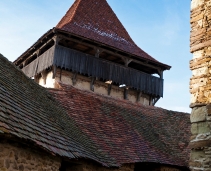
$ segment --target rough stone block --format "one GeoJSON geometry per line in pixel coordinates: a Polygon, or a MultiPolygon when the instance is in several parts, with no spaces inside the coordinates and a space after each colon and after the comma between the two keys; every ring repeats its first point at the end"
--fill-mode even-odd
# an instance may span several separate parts
{"type": "MultiPolygon", "coordinates": [[[[198,140],[200,141],[196,141],[190,142],[189,147],[192,149],[200,149],[204,147],[210,147],[211,145],[211,140],[198,140]]],[[[204,154],[204,151],[203,152],[204,154]]]]}
{"type": "Polygon", "coordinates": [[[210,132],[210,126],[208,122],[201,122],[203,123],[198,123],[198,134],[206,133],[210,132]]]}
{"type": "Polygon", "coordinates": [[[197,123],[193,123],[191,126],[191,133],[194,135],[198,134],[198,127],[197,123]]]}
{"type": "Polygon", "coordinates": [[[205,67],[195,69],[192,71],[192,75],[195,76],[205,75],[209,74],[209,70],[207,66],[203,66],[205,67]]]}
{"type": "Polygon", "coordinates": [[[201,107],[193,108],[193,109],[190,116],[191,123],[203,121],[207,120],[206,119],[206,115],[207,111],[206,106],[201,107]]]}
{"type": "Polygon", "coordinates": [[[201,58],[203,56],[204,52],[204,50],[199,50],[193,53],[193,59],[201,58]]]}
{"type": "Polygon", "coordinates": [[[190,161],[189,164],[190,165],[193,167],[202,167],[203,166],[201,162],[199,161],[190,161]]]}
{"type": "Polygon", "coordinates": [[[192,152],[190,156],[191,161],[195,161],[194,162],[196,161],[194,160],[201,159],[205,158],[205,154],[204,151],[198,150],[192,150],[192,152]]]}
{"type": "Polygon", "coordinates": [[[196,8],[204,3],[204,0],[192,0],[191,3],[191,8],[192,10],[196,8]]]}
{"type": "Polygon", "coordinates": [[[211,104],[207,105],[207,112],[208,116],[211,115],[211,104]]]}
{"type": "Polygon", "coordinates": [[[203,19],[204,15],[205,14],[201,13],[200,14],[193,18],[192,18],[190,22],[192,22],[190,23],[198,21],[202,19],[203,19]]]}

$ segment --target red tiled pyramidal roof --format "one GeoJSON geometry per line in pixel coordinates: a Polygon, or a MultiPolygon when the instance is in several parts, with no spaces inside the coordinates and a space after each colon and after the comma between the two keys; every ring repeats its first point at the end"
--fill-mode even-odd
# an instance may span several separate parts
{"type": "Polygon", "coordinates": [[[155,62],[160,63],[137,46],[131,38],[126,30],[113,11],[109,5],[106,0],[75,0],[74,4],[70,8],[65,15],[57,25],[56,27],[65,31],[76,34],[95,41],[111,46],[115,48],[134,55],[138,56],[138,57],[147,59],[155,62]]]}
{"type": "MultiPolygon", "coordinates": [[[[50,91],[53,95],[67,111],[70,118],[75,122],[77,126],[83,133],[92,140],[93,146],[98,147],[103,154],[109,158],[114,160],[115,164],[121,165],[125,163],[148,162],[152,162],[159,163],[182,166],[188,166],[189,152],[188,146],[190,134],[190,127],[189,114],[179,112],[169,111],[164,109],[151,106],[145,106],[140,104],[136,104],[123,100],[119,100],[114,98],[101,95],[91,92],[77,89],[71,86],[64,85],[60,83],[61,88],[60,90],[50,89],[50,91]]],[[[103,158],[104,163],[109,162],[104,159],[103,158]]]]}

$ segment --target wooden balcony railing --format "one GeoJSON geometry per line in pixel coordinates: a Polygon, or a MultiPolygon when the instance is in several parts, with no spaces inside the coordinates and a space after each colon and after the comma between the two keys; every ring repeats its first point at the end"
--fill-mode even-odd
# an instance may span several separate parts
{"type": "Polygon", "coordinates": [[[87,74],[85,75],[101,78],[105,80],[111,80],[119,85],[124,84],[128,86],[143,92],[149,94],[159,97],[163,97],[163,84],[164,80],[146,73],[127,67],[108,61],[71,49],[59,45],[55,45],[48,50],[40,56],[35,60],[21,70],[28,76],[32,77],[46,69],[51,66],[55,66],[76,72],[82,74],[87,74]]]}

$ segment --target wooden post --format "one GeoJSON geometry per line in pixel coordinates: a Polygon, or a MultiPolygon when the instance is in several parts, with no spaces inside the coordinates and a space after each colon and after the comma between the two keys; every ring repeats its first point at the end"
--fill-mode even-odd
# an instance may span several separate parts
{"type": "Polygon", "coordinates": [[[150,94],[149,101],[149,106],[152,106],[152,96],[150,94]]]}
{"type": "Polygon", "coordinates": [[[127,68],[128,66],[133,60],[134,59],[125,58],[127,57],[121,57],[124,62],[124,63],[127,68]]]}
{"type": "Polygon", "coordinates": [[[95,77],[91,77],[90,88],[90,90],[94,92],[94,85],[96,78],[95,77]]]}
{"type": "Polygon", "coordinates": [[[44,85],[46,85],[47,73],[47,71],[45,70],[41,72],[41,75],[44,81],[44,85]]]}
{"type": "Polygon", "coordinates": [[[55,45],[59,45],[58,44],[61,39],[59,36],[55,35],[53,38],[53,39],[55,43],[55,45]]]}
{"type": "Polygon", "coordinates": [[[39,79],[38,75],[35,75],[34,77],[34,81],[39,84],[39,79]]]}
{"type": "Polygon", "coordinates": [[[110,95],[111,94],[112,84],[113,83],[109,84],[108,85],[108,95],[110,95]]]}
{"type": "Polygon", "coordinates": [[[153,98],[153,106],[155,106],[155,105],[158,101],[160,98],[161,97],[157,97],[153,98]]]}
{"type": "Polygon", "coordinates": [[[60,70],[60,77],[59,78],[61,82],[62,74],[62,67],[60,70]]]}
{"type": "Polygon", "coordinates": [[[56,65],[53,65],[53,77],[51,78],[55,79],[56,73],[57,68],[56,65]]]}
{"type": "Polygon", "coordinates": [[[124,88],[124,99],[127,100],[128,100],[128,88],[126,88],[128,87],[124,88]]]}
{"type": "MultiPolygon", "coordinates": [[[[96,52],[95,53],[95,57],[99,58],[100,54],[102,51],[101,49],[97,48],[95,48],[96,52]]],[[[98,80],[97,76],[96,78],[95,76],[95,80],[98,80]]],[[[94,91],[93,89],[92,91],[94,91]]]]}
{"type": "Polygon", "coordinates": [[[72,79],[72,82],[73,86],[76,84],[77,80],[77,72],[74,72],[72,79]]]}
{"type": "Polygon", "coordinates": [[[159,69],[158,68],[158,73],[161,79],[163,79],[163,70],[159,69]]]}
{"type": "Polygon", "coordinates": [[[99,58],[100,53],[101,53],[100,49],[96,48],[95,57],[99,58]]]}
{"type": "Polygon", "coordinates": [[[26,59],[23,63],[23,67],[27,66],[26,65],[26,59]]]}
{"type": "Polygon", "coordinates": [[[142,95],[142,92],[140,90],[137,95],[137,99],[136,102],[139,102],[142,95]]]}

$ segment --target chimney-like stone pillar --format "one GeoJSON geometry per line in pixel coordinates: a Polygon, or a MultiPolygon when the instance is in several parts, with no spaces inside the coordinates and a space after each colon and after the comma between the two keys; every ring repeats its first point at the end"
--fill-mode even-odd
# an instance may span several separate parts
{"type": "Polygon", "coordinates": [[[190,118],[191,122],[191,128],[192,136],[190,140],[191,155],[190,158],[190,169],[196,171],[202,170],[205,171],[211,171],[211,104],[211,42],[211,0],[191,0],[191,25],[190,48],[192,54],[193,52],[193,58],[190,62],[190,68],[192,71],[192,77],[190,81],[191,104],[192,110],[190,118]]]}

